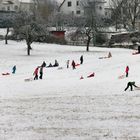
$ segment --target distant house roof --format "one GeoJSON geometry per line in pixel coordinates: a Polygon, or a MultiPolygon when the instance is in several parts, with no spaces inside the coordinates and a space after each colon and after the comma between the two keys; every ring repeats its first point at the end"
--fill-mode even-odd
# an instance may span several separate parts
{"type": "Polygon", "coordinates": [[[31,3],[31,0],[19,0],[20,2],[27,3],[31,3]]]}

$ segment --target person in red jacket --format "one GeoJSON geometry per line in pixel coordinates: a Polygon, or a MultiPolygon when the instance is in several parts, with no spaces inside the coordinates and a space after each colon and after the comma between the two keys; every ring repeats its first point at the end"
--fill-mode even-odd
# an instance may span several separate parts
{"type": "Polygon", "coordinates": [[[126,71],[125,69],[126,77],[128,77],[129,70],[129,66],[126,66],[126,71]]]}
{"type": "Polygon", "coordinates": [[[34,80],[38,80],[38,73],[39,67],[37,67],[34,72],[33,75],[35,75],[34,80]]]}
{"type": "Polygon", "coordinates": [[[73,60],[71,65],[72,65],[73,70],[76,69],[76,65],[74,60],[73,60]]]}

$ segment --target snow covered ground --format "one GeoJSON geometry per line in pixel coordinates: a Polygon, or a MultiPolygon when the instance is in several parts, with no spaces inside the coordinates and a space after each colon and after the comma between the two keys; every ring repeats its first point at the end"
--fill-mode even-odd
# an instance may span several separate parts
{"type": "Polygon", "coordinates": [[[128,81],[135,81],[138,86],[140,86],[140,55],[132,55],[133,50],[123,49],[98,48],[94,47],[90,48],[90,52],[85,52],[85,47],[69,46],[50,44],[42,44],[36,43],[32,45],[33,49],[30,56],[26,56],[26,44],[23,42],[16,42],[10,41],[8,45],[4,45],[4,41],[0,41],[0,73],[10,73],[13,65],[17,66],[16,74],[12,74],[5,76],[0,75],[0,140],[140,140],[140,90],[128,91],[125,92],[124,89],[128,81]],[[47,65],[51,62],[53,63],[56,58],[63,69],[58,70],[57,68],[45,68],[43,80],[25,82],[24,79],[33,77],[33,72],[36,67],[42,64],[43,61],[46,61],[47,65]],[[74,70],[70,67],[68,70],[66,67],[66,60],[74,60],[78,63],[81,55],[84,55],[84,63],[74,70]],[[118,76],[124,74],[126,65],[128,65],[130,69],[129,78],[118,79],[118,76]],[[113,57],[108,59],[97,59],[100,57],[107,56],[109,51],[111,52],[113,57]],[[95,78],[86,78],[91,72],[95,72],[95,78]],[[80,80],[81,75],[85,79],[80,80]]]}

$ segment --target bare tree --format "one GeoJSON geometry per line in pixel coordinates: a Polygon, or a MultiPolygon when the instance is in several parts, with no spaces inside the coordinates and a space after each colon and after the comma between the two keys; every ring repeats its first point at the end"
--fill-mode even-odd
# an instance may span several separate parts
{"type": "Polygon", "coordinates": [[[31,45],[34,41],[37,41],[40,37],[44,37],[46,35],[44,26],[35,20],[34,21],[34,17],[31,13],[23,12],[23,11],[19,13],[18,14],[15,20],[16,23],[14,27],[15,34],[19,36],[21,38],[26,40],[27,48],[27,55],[30,55],[31,45]]]}
{"type": "Polygon", "coordinates": [[[88,0],[86,1],[82,1],[81,4],[83,6],[84,10],[85,13],[84,18],[85,19],[83,23],[83,27],[82,27],[84,30],[85,35],[87,36],[87,40],[86,51],[89,51],[89,45],[91,41],[92,40],[93,40],[93,44],[95,47],[96,43],[96,35],[100,27],[102,27],[103,23],[103,19],[102,21],[103,15],[99,15],[101,14],[97,13],[97,9],[96,8],[99,3],[99,1],[95,0],[88,0]]]}
{"type": "Polygon", "coordinates": [[[112,18],[113,20],[111,21],[115,21],[116,29],[117,31],[118,26],[117,28],[118,24],[123,24],[125,29],[128,25],[130,28],[130,29],[135,30],[136,28],[136,20],[138,17],[140,13],[140,9],[139,4],[140,4],[140,0],[112,0],[112,6],[111,4],[112,12],[112,18]]]}

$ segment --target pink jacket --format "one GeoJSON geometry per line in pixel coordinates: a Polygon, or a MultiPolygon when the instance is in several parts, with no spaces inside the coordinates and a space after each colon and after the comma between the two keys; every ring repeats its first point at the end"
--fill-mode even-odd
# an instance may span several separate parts
{"type": "Polygon", "coordinates": [[[125,72],[128,73],[129,69],[129,67],[127,65],[125,72]]]}

